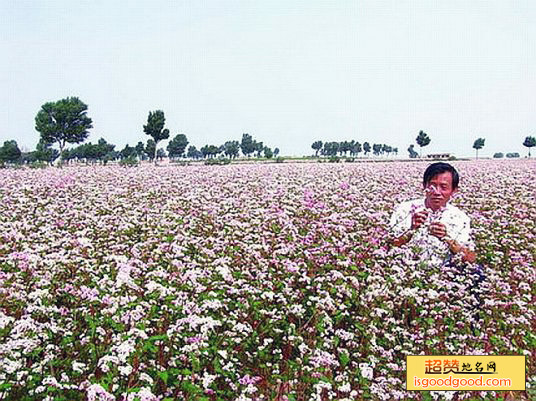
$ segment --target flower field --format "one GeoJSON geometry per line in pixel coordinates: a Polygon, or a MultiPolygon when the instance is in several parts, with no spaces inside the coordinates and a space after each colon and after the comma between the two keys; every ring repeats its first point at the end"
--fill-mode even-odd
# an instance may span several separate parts
{"type": "Polygon", "coordinates": [[[365,400],[500,399],[508,394],[488,392],[409,392],[405,390],[405,356],[422,354],[451,355],[460,354],[527,355],[527,392],[515,392],[516,399],[530,399],[536,386],[535,279],[536,241],[536,162],[531,160],[452,162],[461,175],[460,192],[452,202],[471,216],[479,263],[484,266],[486,277],[477,290],[471,290],[471,265],[464,274],[452,267],[429,266],[416,258],[413,247],[392,248],[388,247],[388,220],[396,203],[423,196],[421,180],[426,163],[263,164],[216,166],[179,166],[127,168],[108,166],[0,170],[0,400],[335,400],[365,400]]]}

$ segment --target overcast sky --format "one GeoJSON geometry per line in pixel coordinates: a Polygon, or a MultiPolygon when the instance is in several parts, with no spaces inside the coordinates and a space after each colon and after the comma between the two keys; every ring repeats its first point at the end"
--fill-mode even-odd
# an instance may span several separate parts
{"type": "Polygon", "coordinates": [[[26,151],[34,148],[39,138],[33,119],[43,103],[75,95],[87,104],[94,127],[88,140],[95,142],[101,137],[121,147],[148,140],[142,127],[150,110],[163,109],[171,136],[182,133],[198,148],[205,144],[219,145],[230,139],[240,140],[244,132],[272,147],[279,147],[284,155],[312,154],[311,143],[316,140],[331,141],[352,140],[397,146],[403,156],[421,129],[430,135],[431,143],[423,152],[449,152],[458,156],[473,155],[472,143],[480,136],[487,140],[480,154],[491,156],[495,151],[527,153],[521,144],[526,135],[536,135],[536,1],[411,1],[219,0],[160,1],[78,0],[55,1],[0,0],[0,142],[14,138],[26,151]]]}

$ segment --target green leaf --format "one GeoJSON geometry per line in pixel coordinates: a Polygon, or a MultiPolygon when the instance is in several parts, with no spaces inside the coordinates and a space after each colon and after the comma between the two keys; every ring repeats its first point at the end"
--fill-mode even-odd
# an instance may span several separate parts
{"type": "Polygon", "coordinates": [[[341,352],[339,355],[339,359],[342,366],[343,367],[344,367],[349,363],[350,359],[349,354],[346,352],[341,352]]]}
{"type": "Polygon", "coordinates": [[[167,386],[167,383],[169,375],[167,371],[162,371],[158,372],[158,375],[167,386]]]}

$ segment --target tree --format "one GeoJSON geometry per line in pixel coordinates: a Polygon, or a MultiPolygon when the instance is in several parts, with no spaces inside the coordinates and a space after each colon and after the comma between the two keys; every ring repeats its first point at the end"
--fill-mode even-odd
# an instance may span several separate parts
{"type": "Polygon", "coordinates": [[[352,156],[358,156],[361,151],[362,151],[362,147],[360,143],[356,141],[352,140],[351,143],[351,149],[350,151],[352,156]]]}
{"type": "Polygon", "coordinates": [[[238,141],[234,140],[235,141],[228,141],[224,143],[223,148],[223,152],[226,156],[230,158],[234,158],[238,157],[240,149],[240,144],[238,141]]]}
{"type": "Polygon", "coordinates": [[[178,134],[168,143],[167,149],[170,158],[181,157],[185,156],[185,151],[188,144],[189,143],[186,136],[183,134],[178,134]]]}
{"type": "Polygon", "coordinates": [[[146,156],[146,153],[145,146],[142,141],[139,141],[137,145],[135,146],[135,150],[139,160],[145,160],[146,156]]]}
{"type": "Polygon", "coordinates": [[[530,152],[530,148],[536,146],[536,138],[532,136],[527,136],[524,141],[523,144],[523,146],[527,147],[529,150],[528,156],[530,159],[531,155],[530,152]]]}
{"type": "Polygon", "coordinates": [[[417,152],[415,152],[413,143],[408,147],[409,157],[412,158],[416,158],[418,156],[417,152]]]}
{"type": "Polygon", "coordinates": [[[14,163],[18,161],[21,157],[21,152],[16,141],[14,140],[9,140],[4,142],[4,145],[0,149],[0,161],[3,162],[14,163]]]}
{"type": "Polygon", "coordinates": [[[311,146],[314,151],[315,149],[315,155],[317,158],[319,150],[321,149],[323,145],[322,141],[315,141],[311,146]]]}
{"type": "Polygon", "coordinates": [[[78,159],[83,159],[88,163],[90,162],[95,163],[98,158],[98,149],[96,145],[93,145],[90,141],[90,143],[83,144],[75,148],[76,155],[78,159]]]}
{"type": "Polygon", "coordinates": [[[204,158],[208,156],[208,158],[211,158],[215,156],[219,153],[220,153],[220,147],[213,145],[209,145],[207,144],[200,149],[203,158],[204,158]]]}
{"type": "Polygon", "coordinates": [[[60,155],[62,153],[66,143],[79,143],[84,141],[89,135],[88,131],[92,126],[92,120],[87,115],[87,105],[85,104],[76,97],[70,97],[54,102],[48,102],[43,105],[37,114],[35,120],[35,128],[41,135],[41,139],[48,144],[58,143],[60,155]]]}
{"type": "Polygon", "coordinates": [[[156,153],[156,157],[161,161],[167,156],[165,150],[163,148],[159,148],[156,153]]]}
{"type": "Polygon", "coordinates": [[[264,157],[268,159],[271,159],[273,156],[273,152],[268,146],[264,147],[264,157]]]}
{"type": "Polygon", "coordinates": [[[36,160],[45,162],[49,163],[53,163],[60,155],[60,153],[57,149],[53,149],[51,144],[46,142],[41,138],[36,147],[36,151],[34,152],[36,160]]]}
{"type": "Polygon", "coordinates": [[[105,154],[103,158],[102,159],[103,164],[105,165],[110,161],[116,160],[116,159],[120,158],[120,155],[118,151],[112,150],[105,154]]]}
{"type": "Polygon", "coordinates": [[[373,154],[377,156],[381,153],[382,149],[382,145],[380,144],[373,144],[373,154]]]}
{"type": "Polygon", "coordinates": [[[279,148],[276,147],[273,152],[276,157],[278,156],[280,152],[279,148]]]}
{"type": "Polygon", "coordinates": [[[136,155],[136,148],[132,147],[127,144],[123,150],[121,150],[119,156],[120,154],[121,159],[134,158],[136,155]]]}
{"type": "Polygon", "coordinates": [[[256,157],[259,158],[260,158],[262,153],[264,149],[263,141],[259,142],[254,141],[255,150],[257,153],[256,157]]]}
{"type": "Polygon", "coordinates": [[[363,145],[363,150],[365,154],[365,156],[370,152],[371,148],[370,144],[367,142],[366,141],[363,145]]]}
{"type": "Polygon", "coordinates": [[[476,151],[476,157],[478,160],[478,150],[484,147],[485,141],[485,139],[483,138],[479,138],[474,141],[473,147],[476,151]]]}
{"type": "Polygon", "coordinates": [[[110,153],[114,152],[115,145],[107,143],[107,142],[104,138],[100,138],[97,144],[98,145],[94,145],[96,148],[96,158],[99,160],[104,161],[105,157],[110,160],[110,153]]]}
{"type": "Polygon", "coordinates": [[[322,152],[323,155],[332,156],[336,156],[339,150],[339,142],[325,142],[323,147],[322,152]]]}
{"type": "Polygon", "coordinates": [[[339,153],[340,151],[342,157],[342,155],[346,156],[346,154],[351,148],[350,142],[346,141],[343,141],[339,143],[339,153]]]}
{"type": "Polygon", "coordinates": [[[423,131],[421,130],[418,135],[416,139],[416,143],[420,146],[420,157],[422,157],[422,147],[427,146],[431,141],[427,134],[423,131]]]}
{"type": "Polygon", "coordinates": [[[154,142],[154,147],[155,148],[151,147],[151,152],[146,148],[147,151],[152,160],[154,160],[156,165],[156,149],[159,141],[164,140],[169,138],[169,130],[166,128],[164,128],[165,122],[165,118],[163,110],[157,110],[153,112],[149,112],[147,123],[148,124],[143,126],[144,131],[147,135],[151,136],[154,142]]]}
{"type": "Polygon", "coordinates": [[[256,146],[251,135],[247,133],[244,133],[242,137],[241,143],[240,145],[242,153],[247,157],[256,150],[256,146]]]}
{"type": "Polygon", "coordinates": [[[155,157],[156,159],[156,148],[157,144],[152,138],[148,139],[146,144],[145,146],[145,150],[148,156],[151,161],[155,160],[155,161],[155,165],[156,163],[155,157]]]}
{"type": "Polygon", "coordinates": [[[192,145],[188,147],[187,156],[188,158],[197,159],[198,159],[203,156],[202,153],[194,146],[192,145]]]}
{"type": "Polygon", "coordinates": [[[392,147],[389,145],[383,144],[381,148],[381,153],[387,153],[387,156],[389,156],[392,151],[392,147]]]}

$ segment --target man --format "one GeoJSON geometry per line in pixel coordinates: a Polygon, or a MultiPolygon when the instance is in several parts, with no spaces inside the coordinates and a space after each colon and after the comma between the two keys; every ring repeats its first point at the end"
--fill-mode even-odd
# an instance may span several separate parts
{"type": "Polygon", "coordinates": [[[390,227],[393,237],[392,244],[396,246],[402,246],[406,244],[415,245],[420,251],[420,259],[434,265],[449,263],[453,256],[460,255],[463,262],[475,262],[474,244],[471,238],[470,219],[463,211],[448,203],[452,195],[457,191],[459,179],[456,169],[448,163],[432,163],[424,172],[423,185],[426,194],[424,198],[404,202],[397,206],[390,220],[390,227]]]}

